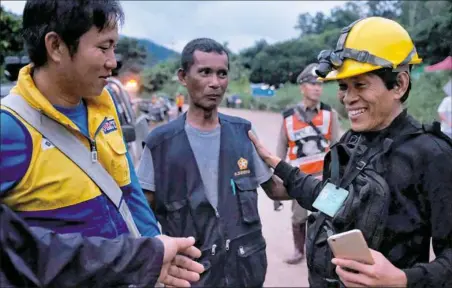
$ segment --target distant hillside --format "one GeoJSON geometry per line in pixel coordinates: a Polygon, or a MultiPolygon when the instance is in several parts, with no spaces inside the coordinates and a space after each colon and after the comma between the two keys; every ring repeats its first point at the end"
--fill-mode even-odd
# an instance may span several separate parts
{"type": "Polygon", "coordinates": [[[164,61],[170,58],[177,57],[181,56],[180,55],[179,53],[175,51],[158,44],[150,40],[137,38],[127,36],[125,37],[132,38],[138,40],[139,44],[144,46],[147,50],[149,54],[147,64],[151,66],[156,64],[159,62],[164,61]]]}

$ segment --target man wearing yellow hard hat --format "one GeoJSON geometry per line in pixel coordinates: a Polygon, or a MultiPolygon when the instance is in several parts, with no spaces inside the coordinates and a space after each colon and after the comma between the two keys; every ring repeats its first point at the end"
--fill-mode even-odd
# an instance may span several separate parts
{"type": "Polygon", "coordinates": [[[251,132],[249,133],[260,155],[266,163],[274,168],[274,174],[283,180],[288,193],[281,191],[275,198],[295,198],[302,207],[316,212],[310,215],[307,242],[307,259],[310,285],[314,287],[348,287],[352,286],[395,287],[452,287],[452,164],[452,142],[440,131],[439,122],[432,125],[422,125],[406,112],[402,103],[409,97],[411,86],[410,71],[412,65],[422,62],[407,31],[395,21],[379,17],[369,17],[357,21],[342,30],[337,45],[333,51],[324,50],[319,55],[319,65],[316,72],[324,81],[337,80],[340,91],[337,96],[348,112],[351,128],[325,157],[322,181],[312,175],[306,174],[270,153],[251,132]],[[343,253],[342,260],[331,250],[328,239],[332,235],[358,229],[370,249],[368,264],[357,261],[356,255],[344,255],[359,248],[351,242],[345,242],[345,246],[337,248],[343,253]],[[430,238],[437,258],[429,263],[430,238]]]}

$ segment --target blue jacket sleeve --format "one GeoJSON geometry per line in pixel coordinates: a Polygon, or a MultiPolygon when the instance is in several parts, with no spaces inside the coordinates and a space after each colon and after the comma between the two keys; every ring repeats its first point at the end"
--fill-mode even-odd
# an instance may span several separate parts
{"type": "Polygon", "coordinates": [[[140,185],[130,156],[127,151],[127,158],[129,163],[131,183],[129,185],[121,187],[122,191],[123,191],[125,200],[131,211],[133,217],[138,229],[143,236],[152,237],[160,235],[160,231],[158,227],[156,218],[147,201],[142,190],[140,185]]]}
{"type": "Polygon", "coordinates": [[[164,245],[159,239],[144,237],[137,239],[131,238],[125,234],[115,239],[106,239],[98,237],[83,237],[79,234],[57,234],[49,230],[37,227],[30,228],[15,214],[5,205],[0,205],[0,287],[127,287],[132,284],[136,287],[154,287],[161,270],[164,252],[164,245]]]}
{"type": "Polygon", "coordinates": [[[8,111],[4,110],[0,110],[0,192],[0,197],[5,193],[16,185],[23,177],[27,171],[31,160],[33,146],[31,136],[29,132],[23,124],[14,116],[8,111]]]}

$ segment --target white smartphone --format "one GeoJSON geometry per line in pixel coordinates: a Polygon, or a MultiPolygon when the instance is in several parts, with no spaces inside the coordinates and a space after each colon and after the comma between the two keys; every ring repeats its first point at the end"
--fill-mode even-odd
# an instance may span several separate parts
{"type": "Polygon", "coordinates": [[[374,261],[365,239],[360,230],[355,229],[349,231],[333,235],[328,238],[328,243],[336,259],[337,258],[353,260],[366,264],[373,265],[374,261]]]}

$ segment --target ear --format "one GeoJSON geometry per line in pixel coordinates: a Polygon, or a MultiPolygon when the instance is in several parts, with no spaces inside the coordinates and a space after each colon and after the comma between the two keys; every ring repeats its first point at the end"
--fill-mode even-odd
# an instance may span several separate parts
{"type": "Polygon", "coordinates": [[[187,86],[186,79],[186,75],[187,77],[185,70],[184,70],[181,68],[179,68],[177,72],[178,79],[181,85],[183,85],[185,87],[187,86]]]}
{"type": "Polygon", "coordinates": [[[59,35],[55,32],[50,32],[45,35],[45,39],[44,39],[47,52],[48,58],[57,63],[61,62],[62,58],[68,51],[67,47],[62,40],[59,35]]]}
{"type": "Polygon", "coordinates": [[[404,71],[404,72],[399,72],[396,79],[397,83],[394,87],[393,90],[395,94],[395,98],[398,100],[400,100],[403,96],[407,90],[409,85],[410,77],[408,73],[409,72],[404,71]]]}
{"type": "Polygon", "coordinates": [[[300,92],[304,94],[306,89],[306,83],[301,83],[303,84],[299,84],[299,86],[300,92]]]}

